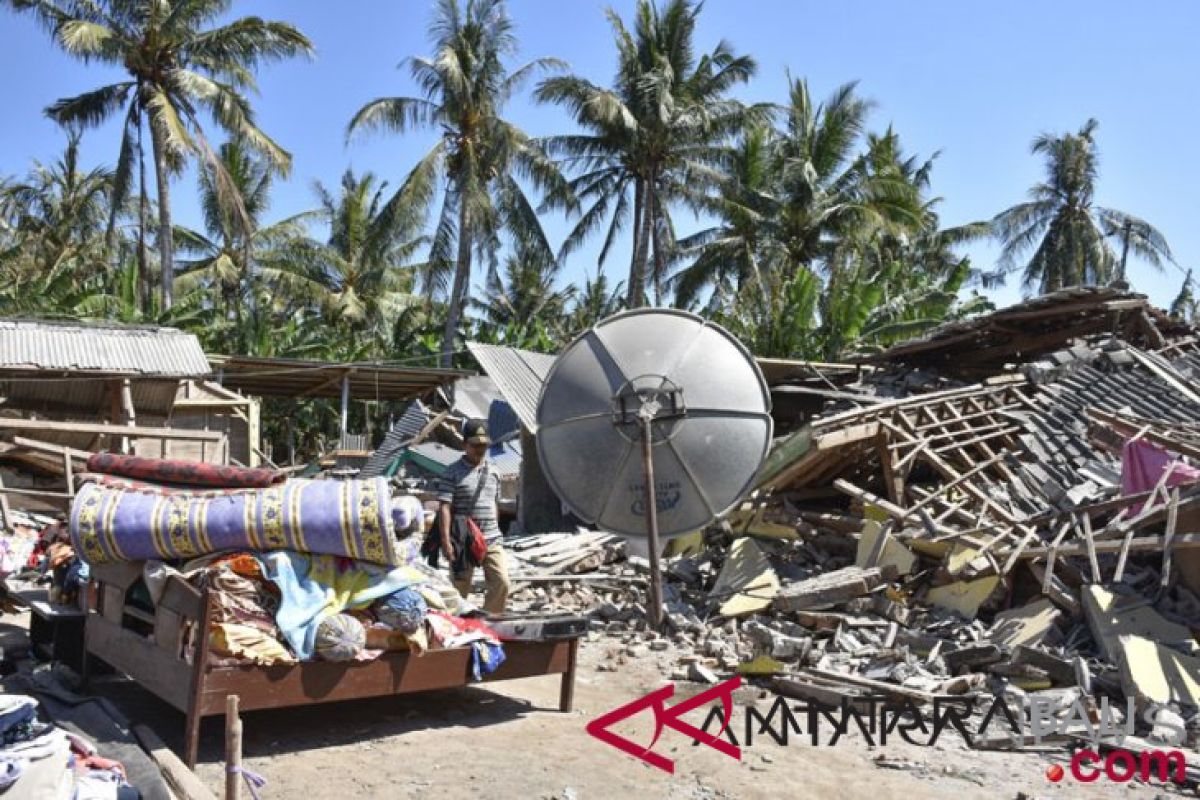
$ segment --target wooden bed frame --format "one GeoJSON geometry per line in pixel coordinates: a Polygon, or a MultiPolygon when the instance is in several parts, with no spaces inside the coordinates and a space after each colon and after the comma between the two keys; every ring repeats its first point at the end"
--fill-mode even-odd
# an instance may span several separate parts
{"type": "MultiPolygon", "coordinates": [[[[199,590],[177,576],[170,577],[153,616],[126,603],[126,593],[142,574],[134,565],[94,569],[95,601],[86,618],[84,680],[88,678],[91,656],[102,660],[187,715],[184,761],[193,768],[197,758],[200,722],[206,716],[224,716],[227,695],[238,695],[241,710],[260,710],[468,686],[474,683],[470,678],[471,649],[466,647],[426,651],[417,657],[407,652],[387,652],[374,661],[341,663],[314,661],[291,665],[222,664],[212,659],[208,650],[210,617],[208,592],[199,590]]],[[[578,638],[534,642],[516,641],[504,643],[506,660],[496,671],[484,677],[484,682],[561,674],[559,710],[572,711],[578,638]]]]}

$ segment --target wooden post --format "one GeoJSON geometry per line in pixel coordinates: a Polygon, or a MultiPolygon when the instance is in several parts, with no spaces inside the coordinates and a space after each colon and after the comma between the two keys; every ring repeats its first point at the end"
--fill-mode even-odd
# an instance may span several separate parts
{"type": "Polygon", "coordinates": [[[225,722],[226,732],[226,753],[225,800],[240,800],[243,777],[241,773],[242,757],[242,723],[238,716],[239,699],[237,695],[227,695],[225,722]]]}
{"type": "MultiPolygon", "coordinates": [[[[131,381],[127,378],[122,380],[120,394],[121,398],[121,402],[125,426],[136,427],[136,412],[133,402],[131,381]]],[[[122,437],[121,444],[121,449],[123,453],[128,454],[131,452],[131,442],[129,437],[122,437]]]]}
{"type": "Polygon", "coordinates": [[[342,376],[341,383],[341,407],[340,430],[341,437],[344,439],[348,428],[348,417],[350,393],[349,370],[342,376]]]}
{"type": "Polygon", "coordinates": [[[69,450],[64,449],[63,455],[64,467],[64,474],[66,482],[67,494],[72,498],[74,497],[73,472],[72,456],[69,450]]]}
{"type": "Polygon", "coordinates": [[[7,494],[2,478],[0,478],[0,516],[2,516],[2,521],[4,530],[11,534],[13,529],[12,525],[10,508],[8,503],[7,494]]]}

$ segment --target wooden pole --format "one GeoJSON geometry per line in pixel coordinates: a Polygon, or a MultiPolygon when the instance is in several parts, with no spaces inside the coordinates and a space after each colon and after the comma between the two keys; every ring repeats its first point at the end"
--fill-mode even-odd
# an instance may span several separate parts
{"type": "Polygon", "coordinates": [[[241,773],[242,759],[242,723],[238,716],[239,699],[237,695],[228,695],[225,718],[226,728],[226,757],[225,800],[240,800],[243,778],[241,773]]]}
{"type": "Polygon", "coordinates": [[[653,442],[652,415],[642,413],[642,444],[644,472],[646,484],[646,513],[650,570],[649,605],[648,614],[650,625],[656,630],[661,628],[663,616],[662,597],[662,585],[656,501],[656,494],[652,450],[653,442]]]}
{"type": "Polygon", "coordinates": [[[349,371],[342,375],[341,384],[341,406],[340,433],[343,440],[345,438],[348,428],[348,419],[350,392],[349,371]]]}

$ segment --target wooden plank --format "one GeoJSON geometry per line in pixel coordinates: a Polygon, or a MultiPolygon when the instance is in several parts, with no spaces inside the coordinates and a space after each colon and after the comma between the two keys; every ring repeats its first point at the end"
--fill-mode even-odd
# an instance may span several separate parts
{"type": "Polygon", "coordinates": [[[904,502],[904,481],[896,461],[895,452],[888,443],[885,435],[881,434],[877,438],[876,449],[880,460],[884,483],[889,499],[894,503],[900,504],[904,502]]]}
{"type": "Polygon", "coordinates": [[[179,800],[217,800],[199,778],[173,753],[153,730],[144,724],[139,723],[132,726],[132,731],[138,740],[158,767],[171,790],[179,800]]]}
{"type": "MultiPolygon", "coordinates": [[[[463,647],[427,651],[418,656],[405,652],[387,653],[371,662],[313,662],[265,667],[246,665],[210,667],[203,683],[199,710],[203,717],[223,713],[226,694],[236,693],[241,697],[243,710],[275,708],[475,685],[470,678],[471,648],[463,647]]],[[[496,671],[484,677],[484,682],[566,673],[570,667],[570,639],[550,642],[505,642],[506,660],[496,671]]]]}
{"type": "Polygon", "coordinates": [[[89,451],[15,435],[12,438],[12,443],[22,448],[57,456],[66,455],[76,460],[85,462],[93,453],[89,451]]]}
{"type": "Polygon", "coordinates": [[[115,425],[103,423],[65,422],[11,418],[0,418],[0,430],[14,430],[40,432],[58,432],[171,439],[218,442],[224,438],[224,434],[219,432],[200,431],[169,428],[126,425],[115,425]]]}
{"type": "Polygon", "coordinates": [[[1043,594],[1049,594],[1049,588],[1053,580],[1054,565],[1056,560],[1060,544],[1072,526],[1072,522],[1069,520],[1062,524],[1058,532],[1051,543],[1043,580],[1042,585],[1042,590],[1043,594]]]}
{"type": "Polygon", "coordinates": [[[1091,569],[1093,582],[1097,584],[1102,583],[1102,578],[1099,567],[1097,554],[1096,545],[1089,517],[1085,515],[1082,518],[1082,534],[1091,569]]]}
{"type": "Polygon", "coordinates": [[[115,669],[137,679],[141,685],[177,709],[186,710],[192,673],[191,665],[185,663],[157,646],[146,637],[125,629],[96,613],[90,613],[86,622],[87,651],[109,664],[115,669]]]}
{"type": "MultiPolygon", "coordinates": [[[[1171,498],[1164,537],[1163,558],[1161,573],[1160,585],[1165,588],[1169,585],[1172,566],[1173,541],[1175,537],[1178,517],[1179,499],[1179,488],[1173,488],[1171,498]]],[[[1122,558],[1128,551],[1127,546],[1122,552],[1122,558]]]]}
{"type": "MultiPolygon", "coordinates": [[[[1134,538],[1129,546],[1130,552],[1155,551],[1161,552],[1166,537],[1152,535],[1134,538]]],[[[1172,542],[1175,550],[1200,548],[1200,534],[1176,534],[1172,542]]],[[[1111,553],[1118,552],[1124,541],[1116,540],[1094,542],[1095,553],[1111,553]]],[[[1059,556],[1078,556],[1087,554],[1087,548],[1083,543],[1060,546],[1059,556]]],[[[1045,547],[1028,548],[1021,556],[1021,560],[1046,557],[1050,548],[1045,547]]]]}

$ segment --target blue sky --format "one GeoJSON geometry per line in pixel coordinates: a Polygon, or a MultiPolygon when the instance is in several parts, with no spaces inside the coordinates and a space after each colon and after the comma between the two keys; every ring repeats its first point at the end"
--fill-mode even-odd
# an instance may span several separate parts
{"type": "MultiPolygon", "coordinates": [[[[933,179],[945,225],[986,218],[1023,199],[1028,188],[1041,177],[1041,163],[1028,152],[1031,139],[1041,131],[1075,130],[1089,117],[1096,117],[1102,163],[1097,202],[1144,216],[1166,234],[1182,266],[1200,266],[1200,235],[1195,224],[1200,163],[1188,157],[1200,119],[1194,84],[1200,72],[1200,51],[1194,45],[1200,6],[1187,2],[1087,0],[981,3],[944,0],[900,3],[862,0],[707,0],[697,41],[706,50],[723,38],[759,60],[759,76],[738,94],[749,102],[785,100],[785,70],[808,78],[813,92],[823,97],[844,81],[859,80],[861,93],[877,102],[871,127],[894,125],[910,153],[940,153],[933,179]]],[[[234,12],[290,20],[316,43],[317,59],[269,66],[261,73],[258,106],[261,126],[294,154],[294,174],[276,190],[272,214],[279,217],[314,207],[313,180],[334,184],[347,167],[375,172],[396,184],[432,142],[431,135],[385,136],[344,143],[345,124],[356,109],[375,96],[413,94],[414,87],[397,65],[404,56],[427,53],[426,28],[431,0],[239,0],[234,12]]],[[[118,72],[84,66],[61,54],[30,18],[0,9],[0,174],[23,173],[33,159],[53,159],[64,138],[41,113],[48,103],[122,77],[118,72]]],[[[549,54],[566,60],[576,73],[606,84],[613,74],[614,56],[604,9],[610,5],[628,19],[634,0],[509,0],[525,59],[549,54]]],[[[568,131],[570,123],[557,107],[539,107],[522,96],[512,102],[506,114],[533,135],[568,131]]],[[[1170,302],[1183,277],[1171,266],[1162,274],[1134,264],[1130,278],[1159,304],[1170,302]]],[[[84,138],[85,161],[112,163],[118,150],[116,121],[84,138]]],[[[198,225],[193,175],[184,175],[176,184],[172,203],[181,224],[198,225]]],[[[569,260],[563,278],[577,280],[595,272],[597,243],[569,260]]],[[[628,250],[616,252],[605,270],[615,278],[625,277],[628,250]]],[[[977,266],[991,267],[996,250],[986,244],[970,250],[977,266]]],[[[1020,298],[1016,277],[992,296],[1001,305],[1020,298]]],[[[568,226],[555,217],[546,224],[557,244],[568,226]]],[[[681,232],[698,226],[683,210],[676,217],[681,232]]]]}

